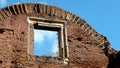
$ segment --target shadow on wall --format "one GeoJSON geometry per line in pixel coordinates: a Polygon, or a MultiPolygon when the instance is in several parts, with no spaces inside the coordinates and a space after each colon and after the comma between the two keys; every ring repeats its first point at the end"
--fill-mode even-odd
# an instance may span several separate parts
{"type": "Polygon", "coordinates": [[[107,68],[120,68],[120,51],[109,55],[109,63],[107,68]]]}

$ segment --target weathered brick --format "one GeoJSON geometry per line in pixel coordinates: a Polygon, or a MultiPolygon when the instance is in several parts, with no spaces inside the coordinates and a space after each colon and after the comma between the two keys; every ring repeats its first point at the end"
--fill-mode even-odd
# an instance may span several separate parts
{"type": "Polygon", "coordinates": [[[70,20],[72,14],[68,12],[66,14],[66,19],[69,20],[70,20]]]}
{"type": "Polygon", "coordinates": [[[51,15],[53,16],[55,13],[55,7],[51,7],[51,15]]]}
{"type": "Polygon", "coordinates": [[[41,14],[45,12],[43,10],[44,6],[45,5],[39,4],[39,5],[39,10],[41,14]]]}
{"type": "Polygon", "coordinates": [[[20,10],[21,6],[20,5],[16,5],[16,8],[19,15],[21,12],[20,10]]]}
{"type": "Polygon", "coordinates": [[[51,13],[51,6],[47,6],[46,4],[47,9],[46,7],[47,11],[46,9],[46,14],[50,15],[51,13]]]}
{"type": "Polygon", "coordinates": [[[87,34],[88,33],[92,30],[92,27],[90,25],[86,30],[87,34]]]}
{"type": "Polygon", "coordinates": [[[83,28],[85,30],[90,26],[86,23],[83,28]]]}
{"type": "Polygon", "coordinates": [[[79,19],[81,18],[77,17],[76,16],[75,23],[77,23],[81,20],[79,19]]]}
{"type": "Polygon", "coordinates": [[[61,16],[62,14],[61,18],[64,19],[65,19],[66,15],[66,12],[63,10],[61,10],[61,16]]]}
{"type": "Polygon", "coordinates": [[[1,13],[0,14],[0,21],[1,21],[3,17],[1,13]]]}
{"type": "Polygon", "coordinates": [[[10,9],[6,8],[2,10],[6,13],[7,16],[11,16],[10,12],[9,14],[9,10],[10,9]]]}
{"type": "MultiPolygon", "coordinates": [[[[32,4],[25,4],[25,7],[26,13],[33,13],[34,11],[34,5],[32,4]]],[[[21,9],[22,13],[24,13],[24,9],[22,3],[21,5],[21,9]]]]}
{"type": "Polygon", "coordinates": [[[88,34],[91,36],[95,33],[95,30],[93,28],[88,34]]]}
{"type": "Polygon", "coordinates": [[[43,13],[46,14],[47,12],[47,6],[45,5],[43,5],[43,13]]]}
{"type": "Polygon", "coordinates": [[[82,19],[80,24],[79,24],[81,28],[85,23],[84,19],[83,21],[82,19]]]}
{"type": "MultiPolygon", "coordinates": [[[[58,68],[65,67],[63,68],[70,67],[90,67],[94,68],[99,67],[101,68],[102,66],[107,67],[108,61],[107,55],[106,57],[104,52],[103,54],[101,48],[99,48],[100,45],[104,45],[101,47],[105,48],[104,43],[106,41],[108,42],[104,37],[96,32],[95,29],[94,29],[82,19],[71,13],[63,10],[56,7],[46,5],[38,4],[18,4],[20,5],[16,5],[9,7],[0,10],[0,28],[4,29],[6,31],[2,33],[0,33],[0,68],[6,68],[6,67],[10,68],[10,66],[14,68],[20,68],[18,67],[25,68],[29,67],[33,68],[46,67],[54,68],[58,68]],[[40,18],[46,19],[48,19],[43,21],[51,23],[50,19],[53,22],[56,22],[56,20],[61,20],[61,19],[67,22],[64,28],[67,30],[67,35],[68,39],[63,43],[69,43],[68,48],[64,50],[62,49],[66,47],[65,46],[61,46],[60,52],[61,54],[59,55],[64,55],[64,52],[68,50],[69,52],[70,53],[65,53],[64,59],[66,59],[64,62],[69,62],[69,65],[64,65],[63,62],[59,61],[57,61],[62,59],[58,57],[57,58],[57,59],[50,58],[46,58],[42,57],[42,59],[40,59],[40,56],[34,56],[33,51],[34,53],[34,33],[33,31],[34,27],[34,23],[29,26],[28,24],[27,17],[30,17],[28,16],[33,17],[40,16],[40,18]],[[35,60],[38,59],[41,61],[39,61],[35,60]],[[69,60],[67,59],[65,57],[69,58],[69,60]],[[45,60],[49,60],[49,62],[47,61],[45,60]],[[32,50],[27,50],[30,49],[32,50]]],[[[41,20],[37,20],[38,23],[41,20]]],[[[108,49],[109,53],[110,48],[108,48],[109,50],[108,49]]],[[[110,46],[109,44],[106,45],[110,46]]]]}
{"type": "Polygon", "coordinates": [[[7,16],[2,9],[1,11],[0,9],[0,14],[3,16],[1,17],[5,19],[7,16]]]}
{"type": "Polygon", "coordinates": [[[57,17],[59,13],[59,12],[58,8],[55,8],[55,13],[53,14],[57,17]]]}

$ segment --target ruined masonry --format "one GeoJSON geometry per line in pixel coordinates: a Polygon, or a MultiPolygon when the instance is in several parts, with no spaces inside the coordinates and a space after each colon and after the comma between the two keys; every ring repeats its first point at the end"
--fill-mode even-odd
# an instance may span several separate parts
{"type": "Polygon", "coordinates": [[[110,44],[106,37],[96,32],[90,25],[86,23],[86,21],[75,15],[69,12],[54,6],[50,6],[41,4],[37,4],[27,3],[25,4],[19,4],[8,7],[1,9],[0,10],[0,68],[81,68],[119,68],[120,66],[120,61],[119,56],[120,58],[120,52],[117,51],[110,47],[110,44]],[[35,29],[54,30],[59,32],[59,57],[43,56],[35,56],[34,53],[34,34],[33,30],[35,29]]]}

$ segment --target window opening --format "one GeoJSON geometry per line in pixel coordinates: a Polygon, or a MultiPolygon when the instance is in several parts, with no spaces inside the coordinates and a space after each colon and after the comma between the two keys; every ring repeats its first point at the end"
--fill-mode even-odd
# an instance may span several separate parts
{"type": "Polygon", "coordinates": [[[44,56],[57,57],[59,56],[59,50],[58,37],[58,31],[43,30],[40,29],[34,29],[34,55],[39,56],[44,56]]]}

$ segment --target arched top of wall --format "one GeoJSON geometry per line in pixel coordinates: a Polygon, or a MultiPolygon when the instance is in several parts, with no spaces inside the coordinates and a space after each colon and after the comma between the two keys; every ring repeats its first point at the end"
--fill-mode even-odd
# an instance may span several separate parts
{"type": "Polygon", "coordinates": [[[88,34],[94,38],[99,44],[99,46],[104,44],[105,41],[109,42],[104,38],[105,37],[95,31],[95,29],[93,29],[90,25],[86,23],[86,21],[75,15],[69,12],[65,11],[62,9],[58,8],[54,6],[51,6],[40,4],[24,3],[26,4],[19,4],[8,7],[1,9],[0,10],[0,21],[7,18],[8,17],[20,14],[27,13],[25,14],[33,13],[37,13],[46,14],[52,16],[57,16],[57,17],[62,19],[65,20],[70,21],[74,23],[79,25],[80,27],[81,28],[88,34]]]}

